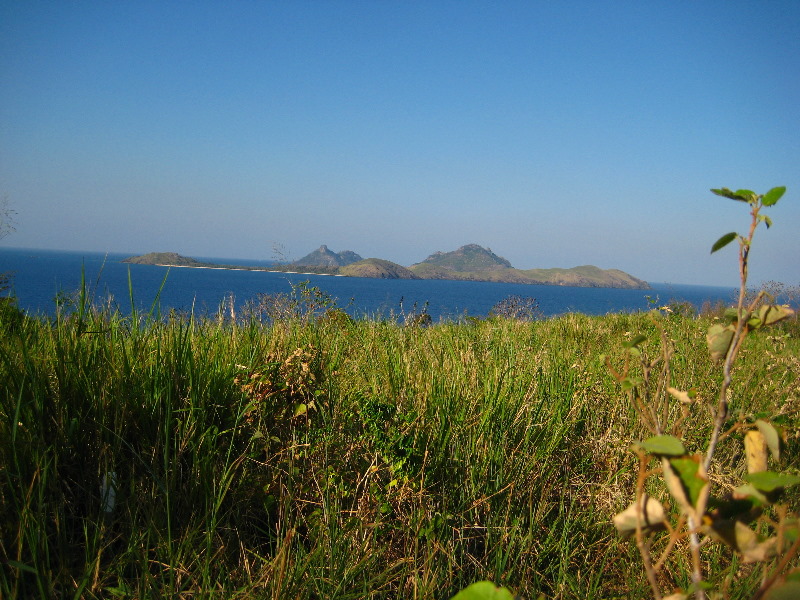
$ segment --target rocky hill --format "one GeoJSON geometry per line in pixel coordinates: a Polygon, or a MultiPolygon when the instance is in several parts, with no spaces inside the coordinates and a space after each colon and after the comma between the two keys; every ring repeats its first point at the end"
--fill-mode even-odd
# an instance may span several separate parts
{"type": "Polygon", "coordinates": [[[649,289],[649,284],[622,271],[614,269],[604,270],[592,265],[570,268],[536,269],[522,270],[513,268],[510,262],[487,249],[475,244],[469,244],[451,252],[436,252],[420,263],[416,263],[409,268],[414,274],[423,279],[444,279],[572,286],[581,287],[605,287],[639,289],[649,289]]]}
{"type": "Polygon", "coordinates": [[[377,278],[388,279],[418,279],[420,278],[407,268],[392,262],[382,259],[370,258],[340,268],[338,274],[345,276],[377,278]]]}
{"type": "Polygon", "coordinates": [[[649,289],[650,287],[648,283],[620,270],[614,269],[604,270],[592,265],[569,268],[534,269],[519,271],[536,282],[544,284],[583,287],[603,287],[641,289],[649,289]]]}
{"type": "Polygon", "coordinates": [[[450,252],[437,252],[431,255],[423,261],[410,267],[413,271],[420,267],[423,271],[428,269],[445,272],[467,272],[486,271],[512,268],[511,263],[507,260],[497,255],[487,248],[482,247],[476,244],[469,244],[450,252]]]}
{"type": "Polygon", "coordinates": [[[293,262],[292,264],[300,266],[329,267],[343,267],[363,260],[362,257],[354,252],[347,250],[337,253],[330,250],[326,245],[322,245],[320,248],[293,262]]]}

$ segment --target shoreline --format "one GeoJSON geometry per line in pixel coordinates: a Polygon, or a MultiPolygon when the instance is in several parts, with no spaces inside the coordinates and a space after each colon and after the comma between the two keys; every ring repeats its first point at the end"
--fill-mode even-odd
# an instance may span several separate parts
{"type": "MultiPolygon", "coordinates": [[[[302,272],[278,270],[274,270],[256,267],[250,268],[240,267],[193,265],[179,265],[155,263],[148,266],[159,266],[173,268],[184,268],[201,269],[220,270],[243,271],[251,271],[273,273],[280,273],[306,275],[342,277],[348,277],[348,275],[325,273],[320,273],[302,272]]],[[[125,263],[128,264],[146,264],[144,263],[125,263]]]]}
{"type": "MultiPolygon", "coordinates": [[[[359,276],[334,273],[323,273],[274,270],[266,268],[254,267],[224,266],[196,265],[182,265],[158,263],[128,263],[121,261],[125,264],[136,264],[148,266],[158,266],[170,268],[181,268],[259,272],[293,274],[315,276],[346,277],[363,278],[359,276]]],[[[538,286],[570,287],[579,288],[614,289],[639,290],[646,291],[653,287],[642,288],[638,287],[594,285],[573,285],[563,282],[547,282],[531,281],[527,282],[513,281],[501,281],[485,279],[470,279],[452,278],[454,279],[420,277],[421,280],[464,281],[492,283],[505,283],[538,286]]]]}

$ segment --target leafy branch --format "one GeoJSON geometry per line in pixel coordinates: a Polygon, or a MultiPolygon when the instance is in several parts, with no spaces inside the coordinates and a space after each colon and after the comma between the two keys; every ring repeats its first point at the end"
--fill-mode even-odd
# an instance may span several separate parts
{"type": "Polygon", "coordinates": [[[780,460],[783,429],[769,420],[738,421],[725,430],[732,398],[732,370],[745,338],[751,333],[793,316],[794,311],[763,291],[748,302],[747,289],[749,257],[756,228],[762,223],[771,228],[772,220],[760,210],[775,205],[785,193],[785,187],[776,187],[761,195],[749,190],[711,189],[714,194],[748,204],[751,219],[747,235],[731,232],[721,236],[711,247],[712,254],[738,240],[740,286],[737,306],[726,311],[723,323],[710,326],[706,340],[712,360],[721,366],[722,377],[715,405],[710,407],[712,419],[705,452],[690,453],[684,446],[685,422],[700,404],[695,390],[683,391],[670,386],[673,349],[656,317],[653,321],[660,333],[660,350],[652,360],[646,350],[647,336],[639,335],[625,343],[626,357],[622,368],[616,371],[608,359],[605,363],[628,396],[641,424],[653,435],[633,447],[640,463],[633,504],[612,519],[622,536],[634,536],[655,599],[680,600],[692,595],[702,600],[712,585],[705,579],[703,553],[709,542],[720,542],[734,549],[745,563],[765,563],[765,574],[754,598],[791,596],[800,586],[800,571],[785,572],[800,550],[800,521],[780,502],[784,489],[800,483],[799,475],[768,470],[768,459],[780,460]],[[735,431],[743,432],[748,475],[743,482],[723,497],[713,497],[709,477],[720,441],[735,431]],[[665,565],[676,551],[688,552],[691,581],[689,588],[664,597],[662,590],[665,565]],[[655,497],[647,493],[653,478],[661,481],[671,499],[672,513],[655,497]],[[667,537],[659,558],[655,558],[653,543],[657,535],[667,537]],[[676,402],[680,416],[668,425],[669,416],[675,414],[676,402]]]}

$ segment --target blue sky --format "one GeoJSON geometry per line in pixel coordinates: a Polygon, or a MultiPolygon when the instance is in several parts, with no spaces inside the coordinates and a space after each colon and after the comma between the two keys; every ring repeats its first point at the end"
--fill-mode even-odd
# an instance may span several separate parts
{"type": "Polygon", "coordinates": [[[745,205],[711,195],[709,187],[749,188],[760,192],[785,184],[788,193],[771,212],[774,228],[761,231],[752,254],[753,280],[800,281],[800,2],[474,2],[356,1],[274,2],[49,2],[0,0],[0,192],[16,211],[17,231],[1,242],[10,246],[121,252],[175,251],[190,256],[271,258],[276,243],[295,259],[322,245],[408,265],[470,242],[487,246],[519,268],[595,266],[621,269],[653,282],[733,285],[738,281],[734,247],[709,255],[710,246],[722,233],[748,228],[745,205]]]}

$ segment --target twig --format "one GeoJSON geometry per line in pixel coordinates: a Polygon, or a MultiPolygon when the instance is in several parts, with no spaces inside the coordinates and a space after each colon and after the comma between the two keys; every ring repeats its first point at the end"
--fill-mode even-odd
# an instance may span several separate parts
{"type": "Polygon", "coordinates": [[[662,596],[657,582],[655,569],[653,567],[649,545],[643,534],[642,527],[642,523],[644,520],[642,512],[646,510],[645,501],[644,484],[650,473],[647,468],[650,457],[641,452],[639,456],[640,460],[639,473],[636,486],[636,500],[637,516],[635,533],[637,546],[643,561],[647,578],[653,592],[655,600],[661,600],[662,596]]]}

